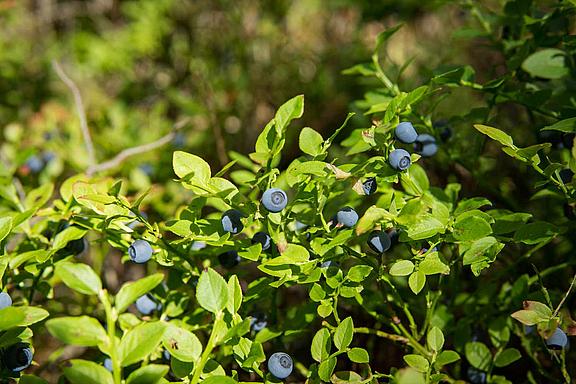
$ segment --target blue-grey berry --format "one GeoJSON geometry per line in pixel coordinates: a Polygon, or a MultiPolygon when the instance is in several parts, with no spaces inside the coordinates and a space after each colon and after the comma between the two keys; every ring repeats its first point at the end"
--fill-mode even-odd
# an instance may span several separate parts
{"type": "Polygon", "coordinates": [[[0,309],[2,309],[8,307],[12,305],[12,300],[8,293],[4,292],[0,292],[0,309]]]}
{"type": "Polygon", "coordinates": [[[218,257],[219,261],[222,266],[226,268],[232,268],[239,264],[241,259],[237,252],[233,250],[222,253],[218,257]]]}
{"type": "Polygon", "coordinates": [[[194,251],[202,250],[203,249],[207,246],[205,242],[201,241],[194,241],[191,246],[191,250],[194,251]]]}
{"type": "Polygon", "coordinates": [[[225,211],[222,215],[221,221],[222,227],[224,231],[229,232],[233,234],[236,234],[242,231],[244,227],[241,219],[243,215],[240,211],[233,209],[225,211]]]}
{"type": "Polygon", "coordinates": [[[336,215],[336,221],[340,224],[346,227],[353,227],[357,222],[359,217],[355,210],[350,207],[344,207],[339,210],[336,215]]]}
{"type": "Polygon", "coordinates": [[[131,244],[128,251],[130,258],[133,262],[139,263],[143,263],[147,262],[151,258],[153,251],[152,247],[146,240],[138,239],[131,244]]]}
{"type": "Polygon", "coordinates": [[[168,350],[164,350],[163,353],[163,358],[168,361],[172,360],[171,359],[171,355],[168,350]]]}
{"type": "Polygon", "coordinates": [[[374,231],[369,234],[368,240],[368,244],[371,249],[375,252],[381,254],[385,252],[390,248],[392,243],[390,236],[386,232],[380,231],[374,231]]]}
{"type": "Polygon", "coordinates": [[[363,190],[366,195],[371,195],[376,192],[377,188],[377,185],[376,180],[374,177],[369,177],[371,178],[366,179],[363,184],[362,187],[363,190]]]}
{"type": "Polygon", "coordinates": [[[407,169],[411,164],[410,154],[406,150],[399,148],[401,149],[396,149],[391,152],[388,160],[391,167],[396,170],[403,171],[407,169]]]}
{"type": "Polygon", "coordinates": [[[337,262],[330,260],[329,260],[322,262],[321,265],[322,268],[338,268],[339,266],[337,262]]]}
{"type": "Polygon", "coordinates": [[[251,329],[255,332],[259,332],[267,326],[267,320],[266,316],[262,313],[257,313],[253,315],[252,315],[250,319],[250,325],[251,329]]]}
{"type": "Polygon", "coordinates": [[[486,372],[481,371],[473,367],[469,367],[467,371],[468,378],[471,384],[485,384],[487,379],[487,377],[486,372]]]}
{"type": "Polygon", "coordinates": [[[11,346],[4,350],[2,355],[3,365],[12,372],[16,373],[22,371],[28,367],[29,367],[32,362],[33,358],[33,353],[29,345],[24,343],[18,343],[11,346]]]}
{"type": "Polygon", "coordinates": [[[103,363],[103,364],[105,368],[106,369],[111,372],[113,371],[113,367],[112,360],[110,358],[106,358],[103,363]]]}
{"type": "Polygon", "coordinates": [[[419,134],[414,144],[414,150],[419,154],[424,157],[430,157],[436,154],[438,147],[436,143],[436,139],[432,135],[428,134],[419,134]]]}
{"type": "Polygon", "coordinates": [[[568,342],[568,339],[566,333],[558,327],[557,327],[553,334],[547,339],[546,340],[546,344],[549,349],[560,350],[565,348],[568,342]]]}
{"type": "Polygon", "coordinates": [[[148,315],[157,310],[161,310],[161,304],[157,303],[149,294],[145,294],[137,299],[135,303],[137,309],[140,313],[144,315],[148,315]]]}
{"type": "Polygon", "coordinates": [[[529,325],[524,325],[523,327],[524,333],[525,335],[529,335],[533,333],[536,329],[536,327],[535,325],[527,326],[529,325]]]}
{"type": "Polygon", "coordinates": [[[272,242],[270,237],[267,233],[263,232],[257,232],[253,237],[251,241],[253,245],[254,244],[259,243],[262,245],[262,251],[266,251],[266,250],[270,249],[272,242]]]}
{"type": "Polygon", "coordinates": [[[291,358],[288,354],[281,352],[275,352],[268,360],[268,369],[270,373],[274,376],[279,379],[284,379],[289,376],[292,372],[293,368],[293,362],[291,358]]]}
{"type": "Polygon", "coordinates": [[[265,209],[271,212],[280,212],[286,207],[288,200],[286,193],[282,190],[277,188],[270,188],[265,191],[262,196],[261,201],[265,209]]]}
{"type": "Polygon", "coordinates": [[[395,137],[401,142],[407,144],[413,143],[418,135],[412,124],[409,122],[400,122],[395,129],[395,137]]]}
{"type": "Polygon", "coordinates": [[[44,161],[39,157],[35,155],[34,155],[27,159],[27,160],[25,164],[29,169],[32,173],[37,173],[41,171],[44,166],[44,161]]]}

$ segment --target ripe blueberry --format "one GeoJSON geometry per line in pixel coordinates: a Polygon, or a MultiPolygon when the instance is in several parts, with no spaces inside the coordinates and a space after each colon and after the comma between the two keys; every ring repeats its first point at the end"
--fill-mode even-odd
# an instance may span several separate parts
{"type": "Polygon", "coordinates": [[[419,134],[414,144],[414,150],[419,154],[424,157],[430,157],[437,153],[438,147],[435,138],[431,135],[427,134],[419,134]]]}
{"type": "Polygon", "coordinates": [[[366,195],[371,195],[376,192],[377,188],[376,178],[372,177],[365,180],[362,186],[363,190],[366,195]]]}
{"type": "Polygon", "coordinates": [[[564,349],[568,342],[567,334],[558,327],[551,336],[547,339],[546,340],[546,344],[549,349],[558,350],[564,349]]]}
{"type": "Polygon", "coordinates": [[[391,167],[396,170],[403,171],[410,167],[411,162],[410,155],[406,150],[402,149],[396,149],[390,153],[388,161],[391,167]]]}
{"type": "Polygon", "coordinates": [[[251,329],[255,332],[259,332],[267,326],[267,319],[265,314],[258,312],[251,316],[250,321],[250,325],[251,329]]]}
{"type": "Polygon", "coordinates": [[[375,252],[381,254],[387,251],[391,246],[391,241],[390,237],[386,232],[380,231],[374,231],[369,234],[368,243],[369,247],[375,252]]]}
{"type": "Polygon", "coordinates": [[[12,305],[12,300],[8,293],[4,292],[0,292],[0,309],[2,309],[8,307],[12,305]]]}
{"type": "Polygon", "coordinates": [[[357,222],[359,217],[355,210],[350,207],[344,207],[339,210],[336,215],[336,221],[343,226],[348,227],[353,227],[357,222]]]}
{"type": "Polygon", "coordinates": [[[138,239],[131,244],[128,251],[130,258],[133,262],[140,263],[144,263],[148,261],[152,256],[153,250],[149,243],[146,240],[138,239]]]}
{"type": "Polygon", "coordinates": [[[337,268],[340,266],[336,262],[331,260],[327,260],[327,261],[322,262],[321,267],[324,268],[329,268],[334,267],[332,268],[337,268]]]}
{"type": "Polygon", "coordinates": [[[240,257],[236,251],[232,250],[223,253],[218,256],[219,261],[222,266],[226,268],[232,268],[239,264],[240,262],[240,257]]]}
{"type": "Polygon", "coordinates": [[[112,372],[113,370],[113,366],[112,362],[110,358],[106,358],[103,363],[104,366],[108,371],[112,372]]]}
{"type": "Polygon", "coordinates": [[[237,210],[231,209],[224,212],[221,219],[222,227],[224,231],[229,232],[233,234],[237,234],[243,230],[243,225],[241,219],[243,214],[237,210]]]}
{"type": "Polygon", "coordinates": [[[2,355],[3,365],[11,371],[15,373],[19,372],[29,367],[32,362],[33,358],[33,354],[30,348],[29,344],[22,343],[18,343],[11,346],[4,350],[2,355]]]}
{"type": "Polygon", "coordinates": [[[148,315],[152,313],[152,312],[156,310],[160,310],[162,306],[154,300],[152,298],[149,294],[145,294],[137,299],[135,303],[137,309],[140,313],[144,315],[148,315]]]}
{"type": "Polygon", "coordinates": [[[468,378],[472,384],[484,384],[486,383],[487,377],[486,372],[481,371],[473,367],[469,367],[467,371],[468,378]]]}
{"type": "Polygon", "coordinates": [[[202,250],[202,249],[206,248],[206,243],[202,241],[194,241],[191,246],[191,250],[194,251],[202,250]]]}
{"type": "Polygon", "coordinates": [[[262,245],[262,251],[268,250],[271,246],[272,242],[270,237],[267,233],[263,232],[257,232],[253,237],[251,241],[253,245],[254,244],[259,243],[262,245]]]}
{"type": "Polygon", "coordinates": [[[25,164],[32,173],[37,173],[41,171],[44,166],[44,161],[39,157],[35,155],[34,155],[27,159],[27,160],[25,164]]]}
{"type": "Polygon", "coordinates": [[[410,122],[400,122],[395,129],[395,137],[401,142],[407,144],[413,143],[417,139],[418,134],[410,122]]]}
{"type": "Polygon", "coordinates": [[[261,201],[264,207],[270,212],[280,212],[286,207],[288,200],[286,193],[282,190],[277,188],[270,188],[265,191],[262,196],[261,201]]]}
{"type": "Polygon", "coordinates": [[[399,242],[400,233],[396,229],[392,228],[387,233],[391,241],[391,247],[395,245],[399,242]]]}
{"type": "Polygon", "coordinates": [[[535,331],[536,327],[535,325],[527,326],[529,325],[524,325],[523,327],[524,333],[525,335],[529,335],[535,331]]]}
{"type": "Polygon", "coordinates": [[[268,360],[268,369],[270,373],[279,379],[284,379],[290,375],[293,369],[293,363],[291,358],[288,354],[281,352],[275,352],[268,360]]]}

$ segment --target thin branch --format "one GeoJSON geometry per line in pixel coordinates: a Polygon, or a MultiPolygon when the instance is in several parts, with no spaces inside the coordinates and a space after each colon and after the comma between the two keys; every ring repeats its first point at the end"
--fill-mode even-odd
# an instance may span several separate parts
{"type": "Polygon", "coordinates": [[[170,142],[175,136],[177,131],[189,122],[189,119],[183,119],[183,120],[175,124],[172,131],[159,139],[155,141],[123,150],[111,159],[102,163],[96,164],[87,169],[87,174],[90,175],[114,168],[120,165],[128,158],[132,156],[154,150],[170,142]]]}
{"type": "Polygon", "coordinates": [[[52,65],[58,77],[62,80],[72,93],[74,98],[76,110],[80,121],[80,125],[88,156],[89,169],[95,166],[96,162],[94,147],[87,122],[85,109],[80,91],[76,84],[74,82],[64,71],[60,64],[56,60],[52,60],[52,65]]]}
{"type": "Polygon", "coordinates": [[[553,314],[553,318],[554,317],[557,315],[561,308],[564,303],[568,297],[576,282],[576,274],[573,278],[568,290],[561,301],[558,305],[556,309],[553,314]]]}

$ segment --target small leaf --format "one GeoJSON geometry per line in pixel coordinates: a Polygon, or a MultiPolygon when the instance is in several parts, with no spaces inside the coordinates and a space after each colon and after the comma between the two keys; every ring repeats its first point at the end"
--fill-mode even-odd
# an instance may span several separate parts
{"type": "Polygon", "coordinates": [[[325,328],[323,328],[316,332],[313,338],[311,346],[311,354],[314,360],[318,362],[322,362],[328,358],[330,354],[331,340],[330,332],[325,328]]]}
{"type": "Polygon", "coordinates": [[[475,124],[474,127],[480,132],[497,141],[503,145],[507,147],[512,147],[514,146],[512,137],[499,129],[479,124],[475,124]]]}
{"type": "Polygon", "coordinates": [[[165,365],[153,364],[148,364],[150,365],[143,366],[139,368],[133,372],[128,376],[126,384],[156,384],[169,372],[169,367],[165,365]]]}
{"type": "Polygon", "coordinates": [[[361,348],[353,348],[348,351],[347,352],[348,357],[352,362],[359,363],[368,363],[369,361],[369,355],[367,351],[365,349],[361,348]]]}
{"type": "Polygon", "coordinates": [[[457,352],[450,350],[445,350],[447,351],[442,351],[438,356],[435,363],[436,364],[441,367],[441,366],[445,365],[450,364],[459,360],[461,358],[460,357],[457,352]]]}
{"type": "Polygon", "coordinates": [[[326,382],[330,382],[330,379],[334,370],[336,366],[337,361],[336,357],[330,357],[330,358],[321,362],[318,368],[318,372],[320,379],[326,382]]]}
{"type": "Polygon", "coordinates": [[[102,288],[102,284],[99,277],[90,266],[80,263],[74,263],[63,261],[56,264],[56,275],[70,288],[75,290],[80,293],[90,295],[97,295],[102,288]]]}
{"type": "Polygon", "coordinates": [[[492,360],[492,355],[490,351],[487,346],[483,343],[479,342],[470,342],[465,344],[465,354],[467,359],[472,366],[483,371],[488,371],[492,360]]]}
{"type": "Polygon", "coordinates": [[[342,321],[337,328],[334,334],[334,343],[337,348],[341,351],[348,347],[351,342],[353,337],[354,329],[353,321],[351,317],[348,317],[342,321]]]}
{"type": "Polygon", "coordinates": [[[391,268],[390,269],[389,273],[394,276],[406,276],[411,274],[414,270],[414,265],[412,261],[408,260],[400,260],[393,264],[391,268]]]}
{"type": "Polygon", "coordinates": [[[232,275],[229,280],[227,285],[228,289],[228,297],[227,308],[230,313],[233,314],[237,313],[242,303],[242,297],[243,299],[242,291],[237,275],[232,275]]]}
{"type": "Polygon", "coordinates": [[[164,275],[160,273],[157,273],[133,282],[125,283],[120,289],[115,300],[115,306],[119,314],[123,312],[134,302],[140,297],[156,287],[156,286],[162,282],[164,275]]]}
{"type": "Polygon", "coordinates": [[[173,155],[173,169],[175,173],[179,178],[184,179],[194,185],[205,186],[207,185],[211,177],[211,171],[208,163],[200,157],[192,154],[181,151],[175,151],[173,155]]]}
{"type": "Polygon", "coordinates": [[[552,130],[569,133],[574,132],[576,132],[576,117],[572,117],[567,119],[561,120],[553,124],[554,125],[547,126],[541,129],[542,131],[547,130],[552,130]]]}
{"type": "Polygon", "coordinates": [[[528,72],[531,76],[547,79],[560,79],[569,73],[569,69],[566,63],[566,53],[561,50],[553,48],[549,48],[538,51],[532,54],[525,59],[521,66],[524,71],[528,72]]]}
{"type": "Polygon", "coordinates": [[[370,274],[373,269],[371,266],[365,265],[356,265],[352,267],[351,267],[347,274],[347,278],[351,281],[356,282],[361,282],[365,280],[370,274]]]}
{"type": "Polygon", "coordinates": [[[497,355],[494,361],[494,365],[497,367],[503,367],[507,366],[520,359],[521,358],[521,354],[517,349],[513,348],[508,348],[503,351],[497,355]]]}
{"type": "Polygon", "coordinates": [[[299,146],[301,151],[312,156],[317,156],[322,154],[322,145],[324,141],[321,135],[313,129],[308,127],[304,127],[301,131],[299,137],[299,146]]]}
{"type": "Polygon", "coordinates": [[[512,317],[525,325],[531,326],[536,324],[540,322],[548,321],[548,318],[543,316],[536,311],[528,310],[520,310],[515,312],[510,316],[512,317]]]}
{"type": "Polygon", "coordinates": [[[107,341],[108,337],[102,325],[94,318],[86,316],[82,316],[78,317],[63,317],[51,319],[46,322],[46,327],[51,334],[66,344],[82,346],[97,346],[107,341]]]}
{"type": "Polygon", "coordinates": [[[16,327],[25,327],[40,321],[49,316],[49,313],[45,310],[41,308],[24,306],[10,306],[0,310],[0,331],[8,330],[8,329],[16,327]]]}
{"type": "Polygon", "coordinates": [[[413,292],[413,293],[417,295],[423,288],[425,284],[426,280],[426,276],[422,271],[418,270],[418,271],[413,272],[410,276],[408,280],[409,286],[413,292]]]}
{"type": "Polygon", "coordinates": [[[121,361],[123,367],[136,363],[142,360],[152,352],[154,351],[162,339],[167,326],[165,322],[155,321],[157,322],[144,322],[125,333],[122,338],[120,343],[119,350],[121,361]]]}
{"type": "Polygon", "coordinates": [[[174,324],[169,323],[163,335],[162,342],[165,348],[169,351],[171,355],[184,362],[194,362],[199,358],[202,352],[202,345],[195,334],[174,324]]]}
{"type": "Polygon", "coordinates": [[[228,300],[228,290],[227,285],[223,277],[214,270],[210,268],[203,271],[200,277],[196,291],[196,298],[201,307],[212,313],[217,313],[225,308],[228,300]]]}
{"type": "Polygon", "coordinates": [[[519,242],[530,245],[538,244],[549,240],[557,235],[558,231],[556,227],[552,224],[544,222],[535,222],[533,223],[525,224],[516,231],[514,235],[514,241],[519,242]]]}
{"type": "Polygon", "coordinates": [[[112,375],[107,369],[100,365],[90,361],[76,359],[68,361],[69,365],[63,369],[64,376],[69,380],[71,384],[113,384],[114,382],[112,375]]]}
{"type": "Polygon", "coordinates": [[[420,372],[427,372],[429,367],[429,363],[427,359],[419,355],[413,354],[410,354],[403,356],[404,361],[411,367],[415,369],[420,372]]]}
{"type": "Polygon", "coordinates": [[[12,228],[12,218],[9,216],[4,217],[0,218],[0,241],[4,240],[6,237],[10,232],[12,228]]]}
{"type": "Polygon", "coordinates": [[[437,352],[441,350],[444,344],[444,336],[442,332],[438,327],[434,326],[429,331],[427,335],[427,343],[429,347],[433,350],[437,352]]]}

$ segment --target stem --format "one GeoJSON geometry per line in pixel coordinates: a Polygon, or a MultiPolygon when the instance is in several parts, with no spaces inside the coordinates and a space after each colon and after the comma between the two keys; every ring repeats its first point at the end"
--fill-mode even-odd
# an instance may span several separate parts
{"type": "Polygon", "coordinates": [[[430,356],[430,353],[411,335],[401,323],[399,323],[398,326],[400,330],[409,341],[409,345],[410,345],[423,356],[428,357],[430,356]]]}
{"type": "Polygon", "coordinates": [[[365,327],[360,327],[358,328],[354,328],[354,332],[357,333],[367,334],[371,334],[394,341],[401,342],[406,344],[410,343],[409,342],[408,338],[398,335],[391,334],[386,332],[369,328],[365,327]]]}
{"type": "Polygon", "coordinates": [[[194,367],[194,374],[190,382],[192,384],[196,384],[199,382],[200,376],[203,371],[205,365],[209,358],[212,351],[215,346],[215,342],[216,334],[215,330],[216,328],[222,320],[223,315],[221,311],[216,314],[216,318],[209,338],[206,346],[201,356],[200,362],[194,367]]]}
{"type": "Polygon", "coordinates": [[[553,314],[552,317],[556,317],[556,316],[572,290],[574,285],[576,282],[576,275],[575,275],[570,285],[568,290],[561,301],[558,305],[553,314]]]}
{"type": "Polygon", "coordinates": [[[112,361],[113,369],[113,376],[115,384],[121,384],[122,370],[120,362],[117,355],[118,349],[116,345],[115,327],[116,315],[115,309],[113,308],[111,304],[106,290],[101,290],[99,293],[99,298],[103,305],[105,310],[109,343],[109,354],[112,361]]]}

